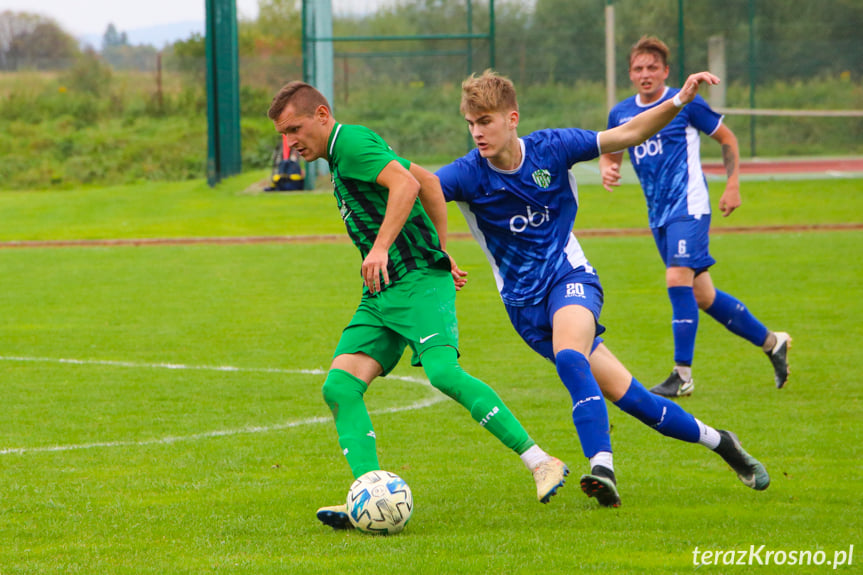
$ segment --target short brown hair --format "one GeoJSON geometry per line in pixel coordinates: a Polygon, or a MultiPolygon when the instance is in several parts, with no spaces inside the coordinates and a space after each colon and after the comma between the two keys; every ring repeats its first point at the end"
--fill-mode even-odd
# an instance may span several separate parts
{"type": "Polygon", "coordinates": [[[316,109],[322,105],[332,112],[325,95],[309,84],[299,81],[292,81],[281,88],[274,97],[268,112],[268,117],[274,121],[278,120],[285,108],[290,104],[294,104],[295,110],[298,115],[303,115],[310,116],[314,114],[316,109]]]}
{"type": "Polygon", "coordinates": [[[486,69],[480,77],[473,74],[462,83],[462,95],[460,108],[461,114],[484,112],[506,112],[512,110],[518,111],[518,106],[515,88],[511,80],[498,74],[490,69],[486,69]]]}
{"type": "Polygon", "coordinates": [[[670,51],[667,45],[659,39],[653,36],[644,35],[631,48],[629,56],[629,64],[631,68],[633,58],[638,55],[643,54],[653,54],[658,57],[664,66],[668,66],[670,51]]]}

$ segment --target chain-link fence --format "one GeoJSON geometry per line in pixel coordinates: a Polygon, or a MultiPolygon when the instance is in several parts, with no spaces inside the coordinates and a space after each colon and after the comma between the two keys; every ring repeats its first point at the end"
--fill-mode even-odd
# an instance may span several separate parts
{"type": "Polygon", "coordinates": [[[463,0],[459,1],[398,2],[382,12],[362,18],[333,15],[335,36],[392,35],[392,31],[381,32],[383,22],[398,22],[393,31],[401,35],[468,34],[489,33],[491,39],[334,42],[334,105],[344,114],[382,129],[390,128],[387,118],[397,114],[413,131],[391,130],[399,144],[417,140],[418,151],[438,151],[440,138],[460,140],[439,124],[451,125],[458,101],[457,86],[467,73],[491,66],[516,81],[527,128],[573,125],[602,129],[608,102],[604,95],[607,75],[606,36],[609,13],[613,18],[616,100],[633,93],[628,76],[628,50],[644,33],[661,37],[671,49],[670,85],[678,85],[688,73],[710,68],[724,77],[722,87],[704,96],[729,114],[727,123],[739,133],[744,154],[825,154],[860,153],[863,133],[863,89],[863,41],[858,31],[863,24],[863,4],[833,0],[816,5],[792,0],[622,0],[606,1],[554,0],[482,2],[463,0]],[[753,115],[751,109],[798,111],[801,115],[753,115]],[[809,114],[813,110],[829,110],[840,117],[809,114]],[[437,120],[421,121],[430,110],[440,115],[437,120]],[[383,111],[374,102],[385,104],[383,111]]]}
{"type": "MultiPolygon", "coordinates": [[[[340,122],[365,124],[382,134],[401,155],[434,165],[465,153],[470,147],[464,122],[458,111],[460,83],[469,73],[492,67],[513,79],[519,92],[522,134],[539,128],[573,126],[603,130],[608,112],[606,49],[608,13],[613,12],[615,100],[622,99],[635,91],[628,79],[628,50],[644,33],[661,37],[671,49],[669,85],[677,85],[686,74],[709,68],[723,77],[721,94],[705,89],[704,96],[727,113],[726,123],[737,133],[743,156],[825,155],[863,155],[863,3],[858,0],[826,0],[817,4],[801,0],[499,0],[365,0],[356,2],[333,1],[332,51],[333,107],[340,122]],[[762,113],[796,111],[810,115],[749,115],[750,108],[762,113]]],[[[184,141],[201,141],[183,155],[181,174],[170,170],[175,152],[134,177],[189,177],[206,158],[206,107],[204,38],[197,35],[160,50],[124,46],[85,54],[84,58],[41,60],[6,51],[5,71],[0,74],[0,122],[22,122],[70,143],[65,149],[83,153],[96,139],[77,134],[103,121],[119,121],[118,133],[143,119],[182,118],[184,141]]],[[[268,168],[277,138],[266,115],[272,94],[285,82],[303,78],[302,0],[298,0],[283,13],[240,22],[239,55],[243,169],[268,168]]],[[[35,181],[47,168],[25,154],[9,135],[7,162],[0,161],[0,171],[8,176],[28,161],[35,181]]],[[[107,166],[80,181],[95,181],[113,169],[107,166]]],[[[705,155],[718,153],[715,146],[704,146],[705,155]]],[[[99,162],[110,162],[108,152],[102,150],[99,162]]]]}

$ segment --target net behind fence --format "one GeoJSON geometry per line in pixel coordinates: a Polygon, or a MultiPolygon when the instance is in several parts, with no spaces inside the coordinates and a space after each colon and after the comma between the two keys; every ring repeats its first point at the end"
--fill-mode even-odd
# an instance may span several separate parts
{"type": "MultiPolygon", "coordinates": [[[[332,0],[332,37],[365,39],[333,41],[333,103],[339,121],[363,123],[380,132],[399,153],[419,160],[444,161],[465,153],[469,146],[465,123],[458,111],[460,82],[469,74],[492,66],[516,82],[522,114],[521,133],[541,128],[572,126],[603,130],[607,122],[606,27],[609,7],[614,9],[614,81],[618,100],[633,94],[627,71],[628,48],[644,33],[661,37],[671,50],[669,85],[677,85],[686,74],[721,64],[722,92],[704,91],[705,97],[726,114],[726,123],[737,133],[743,156],[863,155],[863,2],[828,0],[817,4],[800,0],[448,0],[332,0]]],[[[84,57],[39,58],[0,35],[0,119],[37,121],[41,115],[69,115],[82,125],[117,116],[197,117],[206,131],[204,38],[196,35],[161,49],[129,46],[97,48],[84,57]]],[[[302,1],[265,1],[257,18],[239,21],[243,168],[266,167],[276,138],[266,114],[271,96],[284,82],[303,78],[302,1]]],[[[714,146],[704,146],[705,154],[717,153],[714,146]]]]}
{"type": "MultiPolygon", "coordinates": [[[[415,35],[489,33],[489,39],[339,42],[335,45],[334,106],[351,121],[362,121],[382,131],[409,153],[451,153],[464,150],[464,127],[458,115],[458,85],[467,74],[491,66],[516,81],[526,130],[573,125],[596,129],[604,128],[606,111],[606,2],[570,0],[472,2],[463,0],[448,2],[390,2],[372,13],[342,17],[337,8],[334,13],[334,36],[415,35]]],[[[863,44],[857,31],[863,23],[863,5],[830,1],[815,8],[806,2],[753,0],[617,0],[613,1],[616,99],[633,94],[628,75],[628,49],[642,34],[661,37],[672,51],[669,85],[677,85],[688,73],[719,66],[723,81],[722,89],[703,94],[727,115],[726,123],[738,134],[743,155],[860,154],[863,150],[863,113],[863,44]]]]}

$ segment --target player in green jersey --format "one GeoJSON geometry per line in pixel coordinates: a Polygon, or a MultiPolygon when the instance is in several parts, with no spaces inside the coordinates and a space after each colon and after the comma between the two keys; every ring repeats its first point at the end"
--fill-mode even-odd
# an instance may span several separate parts
{"type": "MultiPolygon", "coordinates": [[[[455,310],[455,294],[460,282],[451,275],[455,264],[446,253],[446,208],[437,176],[396,155],[381,137],[363,126],[338,124],[325,97],[309,84],[291,81],[274,96],[268,115],[278,132],[285,135],[287,144],[308,162],[321,158],[328,160],[336,199],[349,235],[362,255],[363,294],[356,313],[342,334],[323,388],[323,396],[333,414],[340,445],[355,478],[379,468],[374,431],[363,397],[373,379],[393,370],[407,345],[412,349],[412,365],[422,366],[432,385],[467,408],[474,419],[520,456],[536,480],[538,499],[544,503],[563,485],[569,470],[563,462],[547,454],[534,441],[492,388],[463,371],[458,362],[458,331],[455,310]]],[[[345,504],[320,508],[317,515],[322,522],[337,529],[351,528],[345,504]]]]}

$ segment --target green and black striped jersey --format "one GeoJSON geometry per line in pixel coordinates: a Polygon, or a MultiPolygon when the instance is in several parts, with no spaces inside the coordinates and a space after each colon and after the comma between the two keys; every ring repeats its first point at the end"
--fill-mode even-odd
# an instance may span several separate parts
{"type": "MultiPolygon", "coordinates": [[[[336,123],[328,142],[329,165],[333,180],[335,197],[349,236],[365,258],[372,247],[384,218],[389,191],[376,183],[376,179],[385,166],[395,159],[408,170],[411,162],[398,156],[381,137],[369,129],[358,125],[345,125],[336,123]]],[[[426,268],[450,269],[450,262],[446,253],[441,249],[438,235],[429,217],[417,199],[402,230],[389,249],[388,274],[392,285],[411,270],[426,268]]]]}

